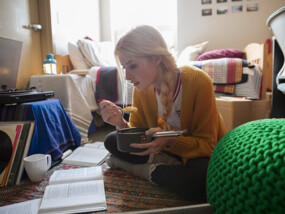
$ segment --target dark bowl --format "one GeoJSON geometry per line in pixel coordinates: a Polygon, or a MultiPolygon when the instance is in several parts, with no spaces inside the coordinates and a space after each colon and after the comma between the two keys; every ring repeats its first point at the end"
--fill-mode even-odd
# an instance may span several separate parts
{"type": "Polygon", "coordinates": [[[119,151],[126,152],[141,152],[146,150],[147,149],[143,149],[131,147],[130,146],[131,143],[145,143],[150,141],[146,138],[145,132],[150,129],[146,127],[140,127],[138,128],[127,128],[119,130],[116,134],[117,140],[117,146],[119,151]]]}

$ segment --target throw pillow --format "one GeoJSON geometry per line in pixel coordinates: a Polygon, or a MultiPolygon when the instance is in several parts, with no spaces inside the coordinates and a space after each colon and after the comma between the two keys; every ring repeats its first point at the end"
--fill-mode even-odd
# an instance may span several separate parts
{"type": "Polygon", "coordinates": [[[183,49],[179,56],[177,60],[177,65],[180,66],[186,65],[190,63],[188,62],[195,61],[196,61],[197,57],[204,52],[205,49],[207,44],[208,44],[208,41],[202,43],[194,45],[191,45],[183,49]]]}
{"type": "Polygon", "coordinates": [[[197,61],[199,61],[211,59],[228,58],[243,58],[243,57],[245,53],[246,52],[234,49],[217,49],[219,50],[215,50],[209,51],[200,55],[197,59],[197,61]]]}
{"type": "Polygon", "coordinates": [[[72,64],[75,70],[85,69],[89,69],[90,68],[87,63],[86,60],[82,54],[78,46],[69,42],[68,45],[68,51],[70,58],[72,64]]]}
{"type": "Polygon", "coordinates": [[[111,42],[105,41],[107,42],[98,42],[92,41],[85,39],[79,39],[77,43],[84,56],[88,61],[91,66],[114,66],[116,65],[115,61],[114,54],[113,55],[114,48],[111,42]]]}

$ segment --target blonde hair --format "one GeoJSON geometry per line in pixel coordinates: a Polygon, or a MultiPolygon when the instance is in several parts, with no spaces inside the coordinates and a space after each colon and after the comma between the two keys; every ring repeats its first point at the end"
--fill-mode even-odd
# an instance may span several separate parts
{"type": "Polygon", "coordinates": [[[151,26],[145,25],[141,25],[132,29],[119,40],[116,45],[115,50],[115,54],[117,61],[121,77],[123,76],[123,74],[118,57],[121,54],[127,54],[139,57],[157,56],[161,57],[160,69],[163,73],[162,78],[160,89],[160,100],[163,106],[163,110],[162,119],[166,122],[172,110],[172,106],[173,90],[175,86],[173,81],[177,67],[175,60],[171,53],[169,51],[166,43],[159,31],[155,28],[151,26]]]}

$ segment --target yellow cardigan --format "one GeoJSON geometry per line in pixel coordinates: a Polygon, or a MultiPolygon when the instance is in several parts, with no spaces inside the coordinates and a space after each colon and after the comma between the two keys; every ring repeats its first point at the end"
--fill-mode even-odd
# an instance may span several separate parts
{"type": "MultiPolygon", "coordinates": [[[[215,95],[213,89],[212,81],[208,75],[199,69],[194,67],[185,66],[181,68],[182,94],[181,113],[180,124],[181,130],[188,129],[189,131],[186,135],[177,137],[175,143],[166,150],[183,158],[184,164],[189,158],[204,157],[210,157],[214,147],[217,143],[224,135],[226,131],[223,120],[217,109],[215,95]]],[[[138,108],[138,112],[130,114],[129,127],[158,127],[158,110],[156,98],[153,85],[146,90],[140,92],[135,89],[133,95],[133,106],[138,108]]]]}

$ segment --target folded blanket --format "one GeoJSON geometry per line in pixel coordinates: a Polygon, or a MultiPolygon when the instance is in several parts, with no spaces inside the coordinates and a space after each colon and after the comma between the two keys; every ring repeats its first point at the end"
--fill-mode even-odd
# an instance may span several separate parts
{"type": "Polygon", "coordinates": [[[99,102],[104,99],[109,100],[113,102],[116,102],[118,99],[118,81],[117,83],[118,75],[117,68],[112,66],[104,66],[106,67],[102,67],[97,71],[96,84],[96,90],[95,97],[97,102],[99,102]]]}
{"type": "Polygon", "coordinates": [[[258,65],[252,65],[254,66],[244,67],[243,70],[244,75],[246,73],[248,77],[248,80],[244,83],[237,84],[235,88],[235,96],[246,97],[249,99],[261,99],[262,97],[262,80],[263,76],[260,70],[259,69],[258,65]]]}
{"type": "Polygon", "coordinates": [[[246,79],[247,75],[243,75],[243,67],[247,67],[248,61],[237,58],[223,58],[219,59],[215,59],[200,61],[195,61],[194,66],[199,68],[201,69],[209,75],[213,81],[214,86],[214,90],[217,92],[222,92],[232,94],[234,93],[235,85],[242,82],[246,82],[247,78],[246,79]]]}

